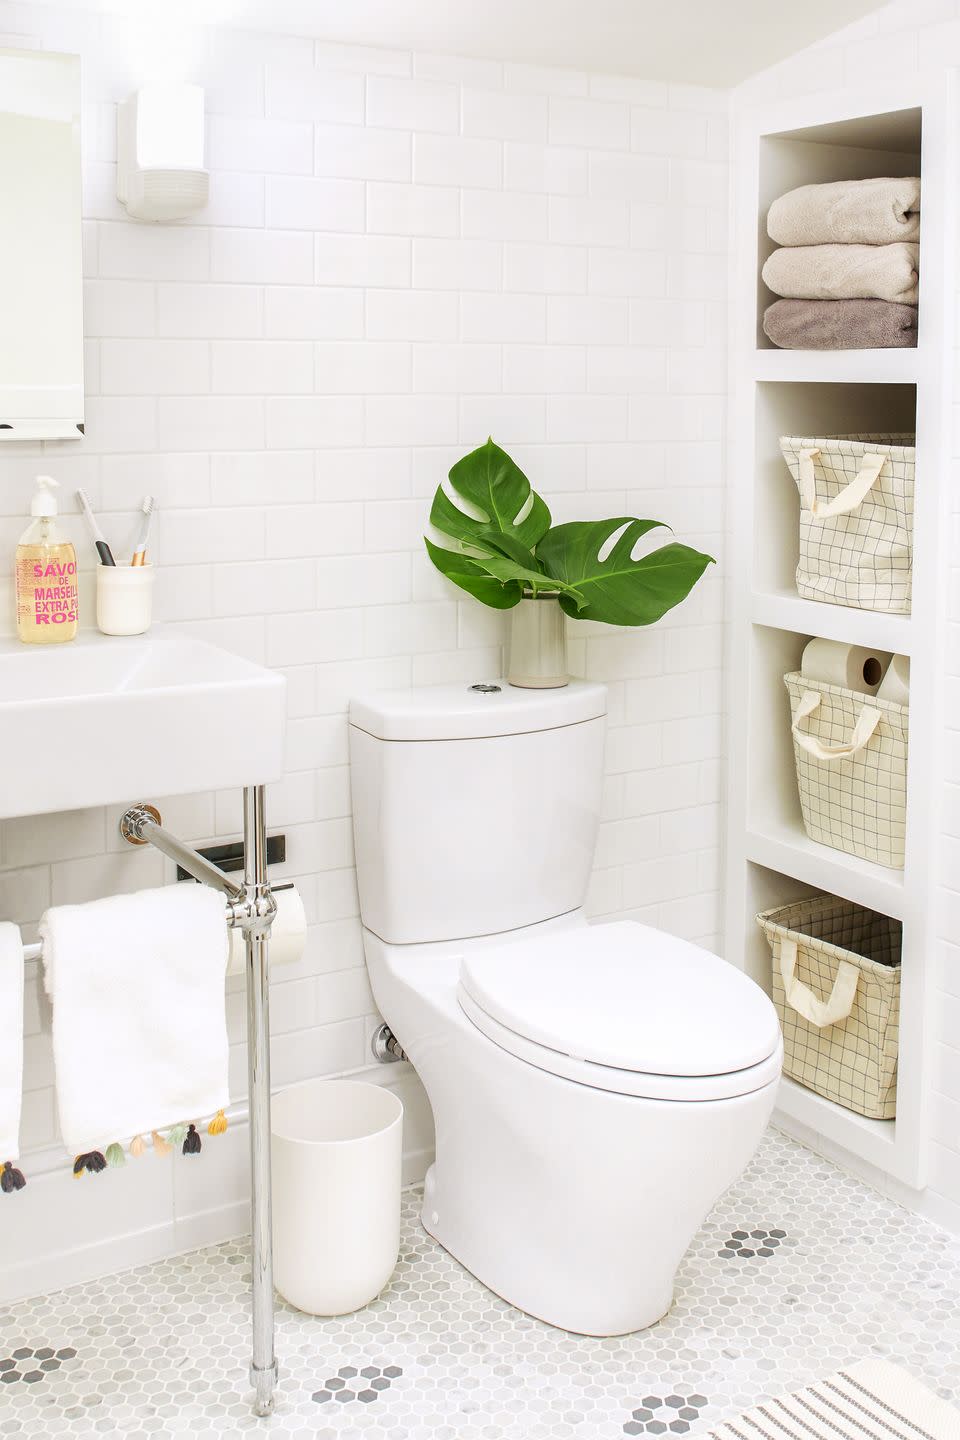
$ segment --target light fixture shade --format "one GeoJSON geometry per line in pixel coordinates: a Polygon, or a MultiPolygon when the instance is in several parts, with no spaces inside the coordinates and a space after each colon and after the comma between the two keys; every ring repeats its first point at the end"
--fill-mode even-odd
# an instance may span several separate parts
{"type": "Polygon", "coordinates": [[[132,217],[152,221],[170,221],[184,218],[202,208],[208,201],[209,175],[204,166],[204,92],[198,85],[158,83],[144,87],[118,107],[118,162],[117,195],[132,217]]]}

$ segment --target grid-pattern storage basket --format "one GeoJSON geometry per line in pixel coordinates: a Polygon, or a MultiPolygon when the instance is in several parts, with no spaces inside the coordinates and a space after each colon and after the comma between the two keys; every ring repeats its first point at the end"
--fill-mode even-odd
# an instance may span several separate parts
{"type": "Polygon", "coordinates": [[[797,671],[783,676],[790,700],[798,789],[805,829],[810,839],[889,868],[902,869],[904,864],[909,706],[804,677],[797,671]]]}
{"type": "Polygon", "coordinates": [[[772,951],[772,994],[784,1034],[784,1072],[799,1083],[845,1107],[873,1119],[895,1118],[899,1028],[901,923],[831,895],[820,895],[757,915],[772,951]]]}
{"type": "Polygon", "coordinates": [[[827,437],[780,437],[781,450],[800,493],[801,504],[797,590],[802,598],[890,613],[910,613],[915,472],[914,434],[878,433],[827,437]]]}

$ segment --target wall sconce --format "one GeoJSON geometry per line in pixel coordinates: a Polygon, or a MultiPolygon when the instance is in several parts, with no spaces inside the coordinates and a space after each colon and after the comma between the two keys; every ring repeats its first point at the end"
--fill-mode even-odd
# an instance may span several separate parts
{"type": "Polygon", "coordinates": [[[208,201],[209,175],[204,166],[204,91],[198,85],[157,83],[142,88],[118,107],[118,198],[133,218],[152,221],[181,220],[204,206],[208,201]]]}

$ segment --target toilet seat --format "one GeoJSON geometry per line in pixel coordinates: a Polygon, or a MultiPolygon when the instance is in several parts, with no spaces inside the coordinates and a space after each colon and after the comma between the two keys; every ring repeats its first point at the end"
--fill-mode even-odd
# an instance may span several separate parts
{"type": "Polygon", "coordinates": [[[698,1101],[732,1098],[750,1093],[776,1080],[781,1068],[781,1034],[775,1010],[766,994],[739,970],[699,947],[636,922],[616,922],[468,948],[461,963],[457,1001],[472,1023],[500,1047],[540,1069],[590,1087],[650,1099],[698,1101]]]}

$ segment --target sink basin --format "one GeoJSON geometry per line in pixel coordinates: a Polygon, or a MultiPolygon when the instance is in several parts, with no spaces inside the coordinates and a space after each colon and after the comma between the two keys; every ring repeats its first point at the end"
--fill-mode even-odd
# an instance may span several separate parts
{"type": "Polygon", "coordinates": [[[282,676],[170,627],[156,627],[147,637],[121,638],[82,633],[73,643],[57,647],[28,647],[9,637],[0,640],[0,819],[266,782],[281,775],[286,684],[282,676]]]}

